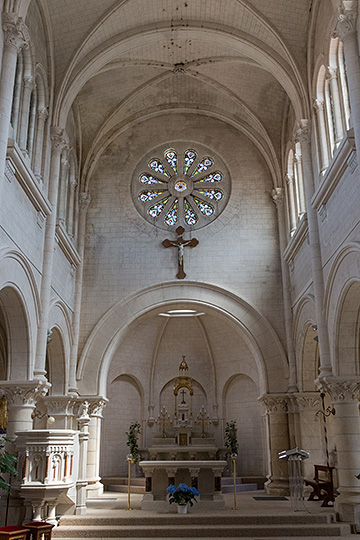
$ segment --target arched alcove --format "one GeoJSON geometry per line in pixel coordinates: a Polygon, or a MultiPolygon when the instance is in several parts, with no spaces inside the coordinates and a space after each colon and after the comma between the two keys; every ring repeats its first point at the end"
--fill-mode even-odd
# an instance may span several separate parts
{"type": "Polygon", "coordinates": [[[3,342],[3,352],[8,357],[3,360],[5,365],[1,371],[6,372],[8,380],[27,380],[29,377],[30,367],[29,363],[30,357],[29,328],[27,320],[25,308],[18,292],[14,288],[7,286],[0,291],[0,301],[1,319],[3,342]]]}

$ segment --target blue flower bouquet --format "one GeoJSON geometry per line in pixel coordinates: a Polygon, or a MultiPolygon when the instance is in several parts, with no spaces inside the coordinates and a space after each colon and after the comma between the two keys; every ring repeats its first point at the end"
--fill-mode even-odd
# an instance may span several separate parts
{"type": "Polygon", "coordinates": [[[185,483],[180,483],[176,488],[173,484],[169,486],[166,491],[170,494],[169,500],[170,504],[174,502],[180,505],[185,505],[189,503],[190,506],[193,506],[193,501],[197,502],[194,496],[199,496],[199,492],[196,488],[187,486],[185,483]]]}

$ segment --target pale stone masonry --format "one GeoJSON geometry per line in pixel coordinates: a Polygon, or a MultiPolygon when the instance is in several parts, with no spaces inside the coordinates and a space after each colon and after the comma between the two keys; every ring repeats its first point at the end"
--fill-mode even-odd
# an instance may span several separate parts
{"type": "MultiPolygon", "coordinates": [[[[160,410],[169,414],[168,437],[173,439],[174,402],[173,387],[183,355],[187,359],[194,392],[185,390],[182,398],[195,419],[201,410],[207,417],[205,438],[213,441],[220,461],[224,456],[224,431],[227,421],[236,420],[239,440],[238,475],[264,478],[267,494],[289,493],[287,465],[278,459],[278,452],[298,446],[311,453],[303,466],[305,475],[312,478],[315,464],[335,467],[336,511],[360,531],[360,432],[358,402],[360,385],[359,328],[360,290],[359,205],[360,85],[358,0],[275,1],[249,0],[129,1],[6,0],[2,4],[2,35],[0,41],[0,389],[8,405],[8,419],[0,427],[12,436],[21,431],[17,489],[11,505],[11,520],[22,523],[36,507],[36,517],[54,522],[56,514],[86,514],[86,498],[102,493],[101,478],[127,476],[127,432],[132,422],[141,423],[140,448],[145,462],[154,439],[161,437],[160,410]],[[165,250],[163,240],[176,241],[178,226],[183,227],[184,247],[165,250]],[[67,435],[67,451],[53,449],[59,429],[67,435]],[[38,455],[26,436],[32,428],[41,442],[38,455]],[[329,410],[324,427],[320,391],[329,410]],[[186,277],[176,279],[181,259],[186,277]],[[173,163],[166,157],[169,149],[176,153],[173,163]],[[193,152],[195,161],[185,167],[193,152]]],[[[198,423],[190,437],[202,438],[198,423]]]]}

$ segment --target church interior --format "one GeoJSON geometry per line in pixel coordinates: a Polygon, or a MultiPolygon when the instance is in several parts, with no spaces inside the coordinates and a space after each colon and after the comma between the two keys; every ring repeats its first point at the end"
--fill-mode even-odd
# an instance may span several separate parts
{"type": "Polygon", "coordinates": [[[359,0],[10,0],[1,0],[0,92],[0,432],[10,440],[5,447],[17,456],[18,475],[12,479],[10,501],[0,497],[0,516],[9,511],[10,525],[37,520],[56,523],[60,516],[87,514],[87,501],[100,496],[111,479],[128,477],[129,463],[128,429],[137,423],[139,456],[131,473],[146,480],[145,508],[165,498],[153,485],[173,480],[194,482],[194,471],[177,477],[165,462],[195,462],[215,476],[215,494],[205,486],[206,473],[199,472],[199,489],[214,505],[221,504],[220,477],[234,474],[260,482],[268,497],[287,496],[291,487],[287,460],[279,459],[279,453],[299,448],[310,455],[300,463],[302,476],[311,480],[318,465],[331,474],[332,500],[338,521],[351,523],[354,531],[360,531],[360,227],[359,223],[360,177],[356,147],[360,146],[359,0]],[[238,452],[229,457],[224,436],[230,421],[236,423],[238,452]],[[165,463],[158,478],[150,462],[165,463]]]}

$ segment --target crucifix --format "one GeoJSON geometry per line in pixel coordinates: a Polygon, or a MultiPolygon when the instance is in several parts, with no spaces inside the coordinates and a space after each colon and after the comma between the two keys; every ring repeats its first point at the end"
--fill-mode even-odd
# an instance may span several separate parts
{"type": "Polygon", "coordinates": [[[176,230],[178,237],[176,241],[172,241],[166,238],[162,243],[165,248],[172,247],[176,247],[178,250],[178,272],[176,276],[179,279],[183,279],[186,277],[186,273],[184,271],[184,247],[188,246],[189,247],[196,247],[199,242],[196,238],[186,241],[183,239],[182,234],[186,231],[182,226],[178,226],[176,230]]]}
{"type": "Polygon", "coordinates": [[[195,422],[196,425],[200,425],[202,430],[201,437],[204,438],[206,437],[205,430],[205,426],[210,425],[211,421],[203,404],[198,415],[195,422]]]}

